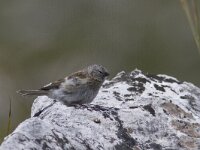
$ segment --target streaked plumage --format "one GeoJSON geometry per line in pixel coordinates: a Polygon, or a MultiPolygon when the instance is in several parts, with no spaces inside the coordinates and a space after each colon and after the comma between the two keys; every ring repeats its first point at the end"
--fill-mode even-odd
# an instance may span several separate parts
{"type": "Polygon", "coordinates": [[[67,105],[81,104],[90,103],[96,96],[99,90],[105,79],[109,74],[108,72],[103,66],[94,64],[96,65],[91,65],[84,69],[80,71],[74,73],[64,78],[51,83],[37,90],[21,90],[17,92],[24,96],[29,95],[34,95],[38,96],[45,95],[53,99],[58,100],[63,102],[67,105]]]}

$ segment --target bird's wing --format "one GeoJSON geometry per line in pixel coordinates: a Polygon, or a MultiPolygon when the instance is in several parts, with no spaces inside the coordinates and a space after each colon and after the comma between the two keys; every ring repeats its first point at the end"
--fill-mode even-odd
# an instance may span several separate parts
{"type": "Polygon", "coordinates": [[[99,86],[103,83],[101,82],[100,82],[96,79],[89,76],[86,72],[82,71],[78,71],[80,72],[77,72],[73,74],[66,78],[65,83],[66,83],[65,85],[65,89],[70,92],[75,91],[75,89],[85,89],[83,88],[87,86],[88,89],[89,87],[95,89],[95,88],[99,88],[99,86]]]}
{"type": "Polygon", "coordinates": [[[72,74],[67,77],[68,79],[72,79],[76,78],[80,80],[85,79],[89,76],[83,71],[79,71],[77,72],[76,72],[72,74]]]}
{"type": "Polygon", "coordinates": [[[66,76],[65,82],[66,83],[62,85],[65,86],[66,89],[73,90],[73,89],[83,87],[81,86],[86,85],[86,83],[90,82],[90,80],[86,73],[82,71],[78,71],[80,72],[76,72],[67,77],[66,76]]]}
{"type": "Polygon", "coordinates": [[[41,90],[45,90],[58,89],[63,82],[65,82],[65,79],[60,79],[56,81],[48,84],[41,88],[39,89],[41,90]]]}
{"type": "Polygon", "coordinates": [[[39,90],[46,90],[57,89],[62,85],[66,90],[67,91],[72,92],[70,91],[74,91],[74,89],[79,88],[82,86],[80,85],[85,85],[88,81],[89,83],[89,79],[86,74],[87,73],[82,72],[84,71],[78,71],[80,72],[76,72],[70,75],[63,79],[58,80],[47,85],[46,85],[39,90]]]}

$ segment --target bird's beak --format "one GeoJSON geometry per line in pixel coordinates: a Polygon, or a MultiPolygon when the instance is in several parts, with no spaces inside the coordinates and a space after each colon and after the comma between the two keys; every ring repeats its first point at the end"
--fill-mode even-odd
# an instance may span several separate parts
{"type": "Polygon", "coordinates": [[[106,77],[110,75],[108,72],[105,72],[104,75],[106,77]]]}

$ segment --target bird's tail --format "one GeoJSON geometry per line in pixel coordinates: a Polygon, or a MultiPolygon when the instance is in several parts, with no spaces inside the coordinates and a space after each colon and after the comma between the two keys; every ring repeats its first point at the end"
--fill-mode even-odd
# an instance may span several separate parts
{"type": "Polygon", "coordinates": [[[38,96],[47,95],[48,93],[48,91],[40,90],[20,90],[16,92],[20,94],[23,96],[38,96]]]}

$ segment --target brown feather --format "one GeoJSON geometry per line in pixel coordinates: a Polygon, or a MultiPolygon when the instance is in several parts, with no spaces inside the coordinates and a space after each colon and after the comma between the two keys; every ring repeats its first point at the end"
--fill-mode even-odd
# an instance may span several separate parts
{"type": "Polygon", "coordinates": [[[79,71],[77,72],[76,72],[68,76],[68,79],[72,78],[77,77],[82,79],[87,78],[88,75],[84,72],[83,71],[79,71]]]}
{"type": "Polygon", "coordinates": [[[45,90],[58,89],[61,84],[61,83],[65,81],[65,79],[60,79],[47,85],[39,89],[41,90],[45,90]]]}

